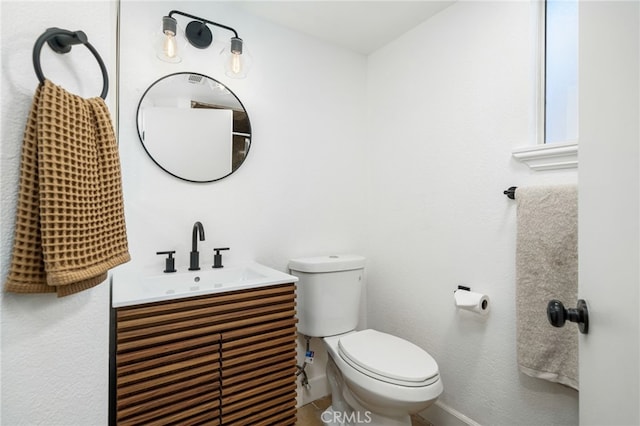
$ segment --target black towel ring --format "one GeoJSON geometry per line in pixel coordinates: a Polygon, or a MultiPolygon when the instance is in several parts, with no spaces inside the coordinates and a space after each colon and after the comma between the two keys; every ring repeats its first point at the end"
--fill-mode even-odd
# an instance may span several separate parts
{"type": "Polygon", "coordinates": [[[71,45],[83,44],[89,49],[96,59],[100,67],[103,78],[103,89],[100,97],[105,99],[108,92],[108,75],[107,70],[100,56],[96,50],[88,41],[86,34],[82,31],[71,31],[58,28],[48,28],[36,41],[33,51],[33,61],[35,72],[40,83],[44,83],[45,78],[41,68],[40,59],[41,50],[45,42],[57,53],[68,53],[71,49],[71,45]]]}

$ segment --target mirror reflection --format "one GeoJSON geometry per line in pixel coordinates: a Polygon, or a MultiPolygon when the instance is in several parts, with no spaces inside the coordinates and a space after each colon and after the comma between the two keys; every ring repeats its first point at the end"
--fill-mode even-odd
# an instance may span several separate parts
{"type": "Polygon", "coordinates": [[[251,127],[247,113],[237,96],[221,83],[210,77],[195,73],[176,73],[164,77],[155,82],[145,91],[138,105],[137,118],[138,133],[144,148],[153,161],[166,172],[178,178],[193,182],[212,182],[228,176],[241,166],[249,152],[251,141],[251,127]]]}

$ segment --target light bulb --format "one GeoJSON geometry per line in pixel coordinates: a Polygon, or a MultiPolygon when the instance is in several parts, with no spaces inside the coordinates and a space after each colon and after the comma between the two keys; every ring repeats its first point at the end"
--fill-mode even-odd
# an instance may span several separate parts
{"type": "Polygon", "coordinates": [[[175,58],[177,55],[177,42],[174,34],[169,31],[165,31],[165,36],[163,46],[163,51],[164,55],[168,58],[175,58]]]}
{"type": "Polygon", "coordinates": [[[240,74],[242,70],[242,61],[241,54],[233,53],[230,56],[230,64],[229,68],[231,73],[235,75],[240,74]]]}

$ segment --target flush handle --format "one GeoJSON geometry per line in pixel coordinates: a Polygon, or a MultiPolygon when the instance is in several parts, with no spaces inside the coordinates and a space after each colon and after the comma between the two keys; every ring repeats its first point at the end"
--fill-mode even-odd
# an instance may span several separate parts
{"type": "Polygon", "coordinates": [[[555,327],[563,327],[566,321],[578,323],[579,331],[584,334],[588,333],[589,322],[588,309],[585,300],[579,298],[576,309],[571,308],[566,309],[561,301],[555,299],[548,302],[547,311],[547,317],[551,325],[555,327]]]}

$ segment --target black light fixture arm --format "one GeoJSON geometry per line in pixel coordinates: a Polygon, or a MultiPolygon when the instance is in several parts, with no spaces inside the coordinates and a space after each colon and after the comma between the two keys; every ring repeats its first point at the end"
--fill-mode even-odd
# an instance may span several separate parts
{"type": "Polygon", "coordinates": [[[176,14],[199,21],[205,23],[213,25],[227,30],[233,32],[235,37],[239,38],[237,31],[231,27],[218,23],[209,20],[196,16],[183,12],[176,10],[171,10],[168,16],[173,18],[172,15],[176,14]]]}

